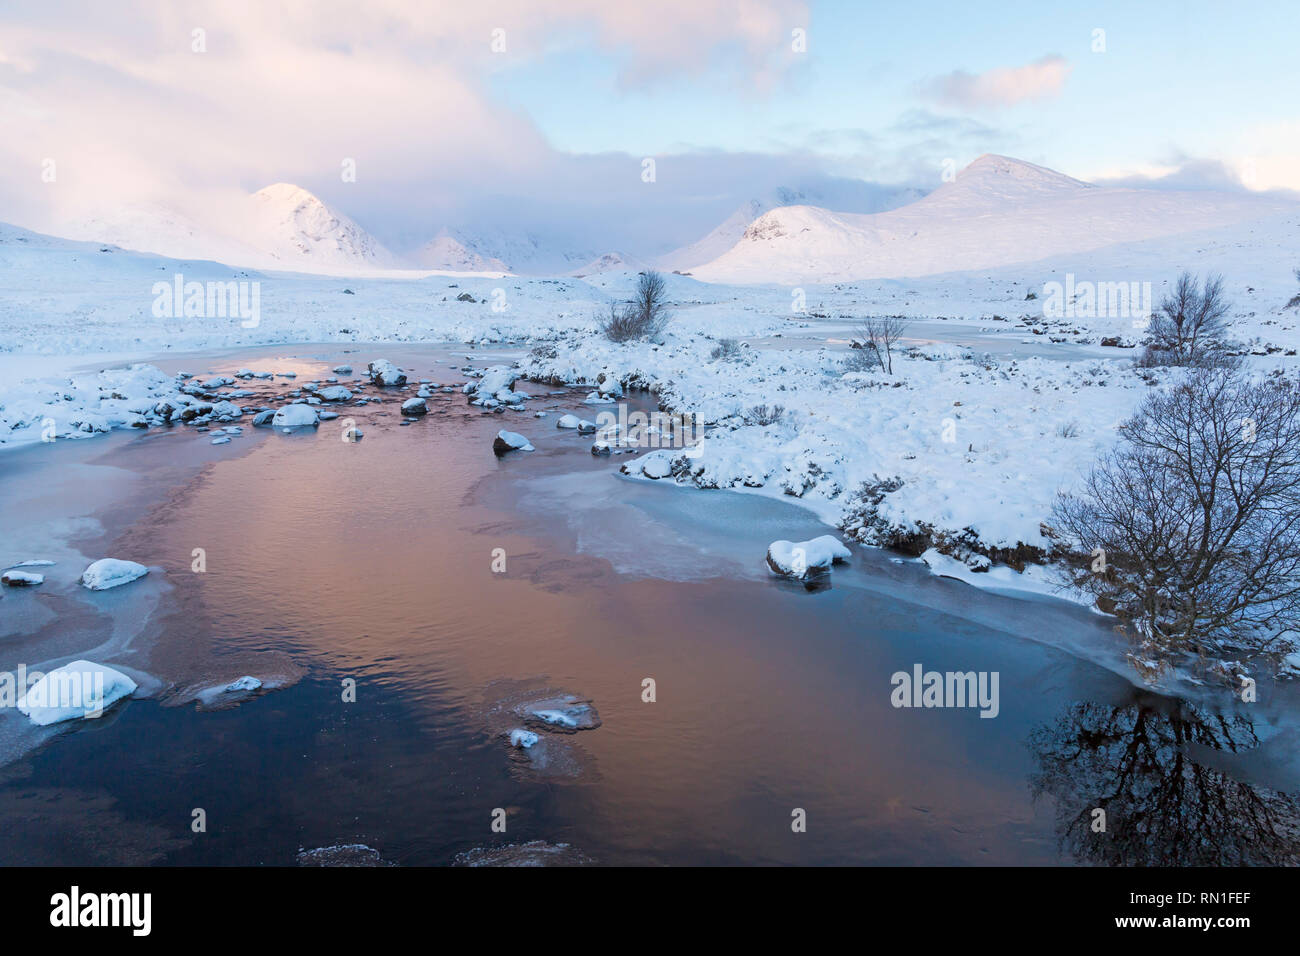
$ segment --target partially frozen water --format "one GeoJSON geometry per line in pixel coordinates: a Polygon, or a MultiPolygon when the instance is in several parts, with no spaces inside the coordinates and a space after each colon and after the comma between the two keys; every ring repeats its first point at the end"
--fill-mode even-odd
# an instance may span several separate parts
{"type": "MultiPolygon", "coordinates": [[[[918,563],[859,549],[819,593],[772,578],[762,565],[768,542],[809,539],[828,530],[802,509],[757,496],[683,489],[617,477],[620,458],[592,458],[589,438],[554,428],[559,413],[582,411],[582,393],[534,398],[525,412],[481,413],[457,394],[434,393],[427,416],[402,426],[397,399],[346,411],[366,437],[345,443],[340,419],[292,436],[253,427],[223,446],[187,427],[30,448],[1,457],[0,562],[50,558],[45,584],[0,595],[0,670],[90,658],[131,674],[144,693],[95,720],[36,731],[14,712],[0,713],[0,820],[6,832],[0,863],[296,864],[347,861],[404,865],[509,862],[536,864],[1282,862],[1295,857],[1295,733],[1277,733],[1282,691],[1264,684],[1260,704],[1214,714],[1138,691],[1119,673],[1075,651],[1110,634],[1102,618],[1059,601],[1010,599],[932,576],[918,563]],[[1000,699],[995,719],[970,708],[894,708],[891,675],[925,670],[998,672],[1000,699]],[[74,582],[89,561],[110,555],[149,565],[150,575],[114,591],[92,594],[74,582]],[[502,427],[525,434],[538,450],[495,457],[491,440],[502,427]],[[213,709],[198,705],[244,675],[264,684],[213,709]],[[1108,807],[1108,833],[1088,827],[1100,800],[1108,807]],[[511,746],[516,729],[539,735],[533,747],[511,746]],[[196,808],[205,811],[206,833],[190,829],[196,808]],[[192,571],[195,548],[204,551],[206,571],[192,571]]],[[[239,367],[297,372],[297,384],[385,356],[419,379],[456,383],[467,349],[320,346],[177,359],[161,367],[227,375],[239,367]]]]}

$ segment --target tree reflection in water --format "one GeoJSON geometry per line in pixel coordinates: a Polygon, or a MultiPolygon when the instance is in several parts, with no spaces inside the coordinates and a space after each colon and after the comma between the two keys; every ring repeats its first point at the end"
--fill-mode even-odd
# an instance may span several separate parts
{"type": "Polygon", "coordinates": [[[1197,762],[1187,749],[1193,744],[1238,754],[1260,744],[1252,722],[1245,716],[1203,713],[1188,704],[1145,695],[1134,704],[1118,707],[1088,702],[1075,704],[1053,725],[1043,726],[1030,735],[1029,745],[1039,759],[1041,769],[1029,778],[1033,797],[1048,794],[1056,800],[1061,849],[1081,862],[1107,865],[1186,866],[1209,865],[1294,865],[1300,861],[1300,802],[1293,796],[1251,785],[1197,762]],[[1093,832],[1095,807],[1106,810],[1106,832],[1093,832]]]}

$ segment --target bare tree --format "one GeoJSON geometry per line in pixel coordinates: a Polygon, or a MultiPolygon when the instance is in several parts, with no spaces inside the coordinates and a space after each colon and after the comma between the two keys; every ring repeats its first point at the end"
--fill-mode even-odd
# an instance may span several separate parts
{"type": "Polygon", "coordinates": [[[661,334],[672,317],[667,308],[667,285],[662,275],[654,271],[641,272],[632,302],[621,305],[611,303],[608,317],[599,319],[603,333],[614,342],[623,342],[640,339],[654,339],[661,334]]]}
{"type": "Polygon", "coordinates": [[[1059,497],[1052,523],[1077,545],[1091,569],[1075,582],[1095,596],[1102,610],[1113,611],[1136,630],[1143,667],[1190,651],[1202,655],[1235,647],[1249,654],[1282,649],[1281,636],[1300,627],[1300,387],[1279,377],[1251,383],[1229,368],[1194,373],[1184,384],[1151,397],[1121,429],[1121,444],[1096,463],[1077,494],[1059,497]]]}
{"type": "MultiPolygon", "coordinates": [[[[1290,299],[1285,307],[1288,309],[1296,307],[1300,307],[1300,293],[1298,293],[1290,299]]],[[[1300,281],[1300,269],[1296,269],[1294,273],[1297,281],[1300,281]]]]}
{"type": "Polygon", "coordinates": [[[1222,277],[1215,275],[1207,276],[1199,288],[1197,280],[1190,272],[1184,272],[1176,282],[1174,290],[1163,298],[1148,331],[1146,364],[1183,365],[1211,365],[1221,355],[1228,326],[1227,318],[1230,306],[1224,295],[1222,277]]]}
{"type": "Polygon", "coordinates": [[[884,316],[880,317],[868,317],[858,331],[863,338],[863,343],[860,347],[874,355],[879,362],[881,369],[892,375],[892,350],[902,338],[910,325],[909,321],[900,316],[884,316]]]}

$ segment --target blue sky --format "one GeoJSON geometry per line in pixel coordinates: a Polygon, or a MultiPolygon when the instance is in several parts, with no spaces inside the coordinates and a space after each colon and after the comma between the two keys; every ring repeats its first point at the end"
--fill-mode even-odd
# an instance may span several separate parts
{"type": "Polygon", "coordinates": [[[530,115],[557,149],[579,153],[618,151],[657,155],[704,149],[769,152],[808,149],[847,154],[846,168],[868,176],[910,154],[917,137],[896,128],[900,117],[921,109],[940,119],[978,121],[982,134],[952,139],[942,156],[930,157],[935,168],[950,154],[964,161],[984,151],[1005,151],[1080,175],[1177,163],[1183,157],[1216,157],[1256,126],[1300,116],[1300,3],[1140,3],[944,2],[876,4],[827,1],[810,6],[807,50],[770,89],[756,90],[725,54],[697,73],[667,75],[629,87],[622,79],[623,59],[616,51],[596,51],[580,30],[556,44],[548,57],[495,72],[490,86],[501,101],[530,115]],[[1063,56],[1070,70],[1059,96],[1013,105],[961,110],[937,105],[924,91],[935,77],[960,69],[974,74],[1021,65],[1047,55],[1063,56]],[[1093,29],[1105,30],[1105,53],[1093,53],[1093,29]],[[846,135],[826,136],[828,130],[867,134],[857,145],[846,135]]]}
{"type": "Polygon", "coordinates": [[[871,3],[807,0],[477,0],[471,4],[422,0],[181,0],[6,0],[0,17],[0,219],[41,228],[108,206],[150,202],[215,207],[273,182],[293,182],[313,191],[398,249],[443,229],[560,232],[592,248],[648,254],[697,239],[747,200],[790,186],[842,211],[869,211],[889,186],[936,187],[948,161],[959,167],[984,152],[1006,153],[1086,179],[1177,186],[1300,190],[1300,3],[1112,2],[871,3]],[[641,180],[641,159],[658,159],[653,189],[641,180]],[[807,30],[806,53],[790,49],[794,29],[807,30]],[[57,184],[39,178],[47,160],[59,164],[57,184]],[[1094,29],[1105,30],[1105,52],[1092,52],[1094,29]],[[354,161],[355,180],[339,178],[345,160],[354,161]]]}

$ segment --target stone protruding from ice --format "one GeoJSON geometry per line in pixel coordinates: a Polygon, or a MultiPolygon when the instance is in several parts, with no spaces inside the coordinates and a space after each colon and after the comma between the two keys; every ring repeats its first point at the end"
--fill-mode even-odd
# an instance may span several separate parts
{"type": "Polygon", "coordinates": [[[319,419],[315,409],[305,404],[291,404],[278,409],[274,414],[272,421],[273,426],[277,428],[290,429],[298,427],[314,427],[318,425],[319,419]]]}
{"type": "Polygon", "coordinates": [[[838,539],[831,535],[824,535],[807,541],[797,542],[778,540],[769,545],[766,558],[769,569],[775,574],[800,580],[829,570],[833,564],[845,561],[852,555],[849,549],[838,539]]]}
{"type": "Polygon", "coordinates": [[[564,733],[575,733],[581,730],[594,729],[601,725],[601,720],[591,701],[567,694],[550,698],[534,701],[520,708],[519,712],[526,722],[535,725],[539,725],[550,731],[564,733]]]}
{"type": "Polygon", "coordinates": [[[18,709],[34,723],[43,726],[68,720],[99,717],[107,709],[136,690],[137,684],[124,674],[106,666],[83,660],[78,660],[46,673],[27,690],[17,702],[18,709]]]}
{"type": "Polygon", "coordinates": [[[39,585],[43,583],[44,577],[40,574],[15,570],[9,570],[0,575],[0,583],[12,587],[22,587],[39,585]]]}
{"type": "Polygon", "coordinates": [[[387,360],[379,359],[369,363],[368,372],[371,383],[382,386],[400,386],[406,384],[407,378],[403,372],[387,360]]]}
{"type": "Polygon", "coordinates": [[[92,590],[106,590],[129,583],[147,574],[149,569],[145,566],[131,561],[112,558],[106,558],[95,561],[87,567],[80,579],[84,586],[92,590]]]}
{"type": "Polygon", "coordinates": [[[527,438],[517,433],[503,430],[498,432],[493,444],[493,450],[498,455],[503,455],[511,451],[518,450],[530,452],[536,450],[527,438]]]}
{"type": "Polygon", "coordinates": [[[509,739],[512,747],[525,749],[530,748],[539,742],[540,738],[538,734],[522,728],[515,728],[510,731],[509,739]]]}

